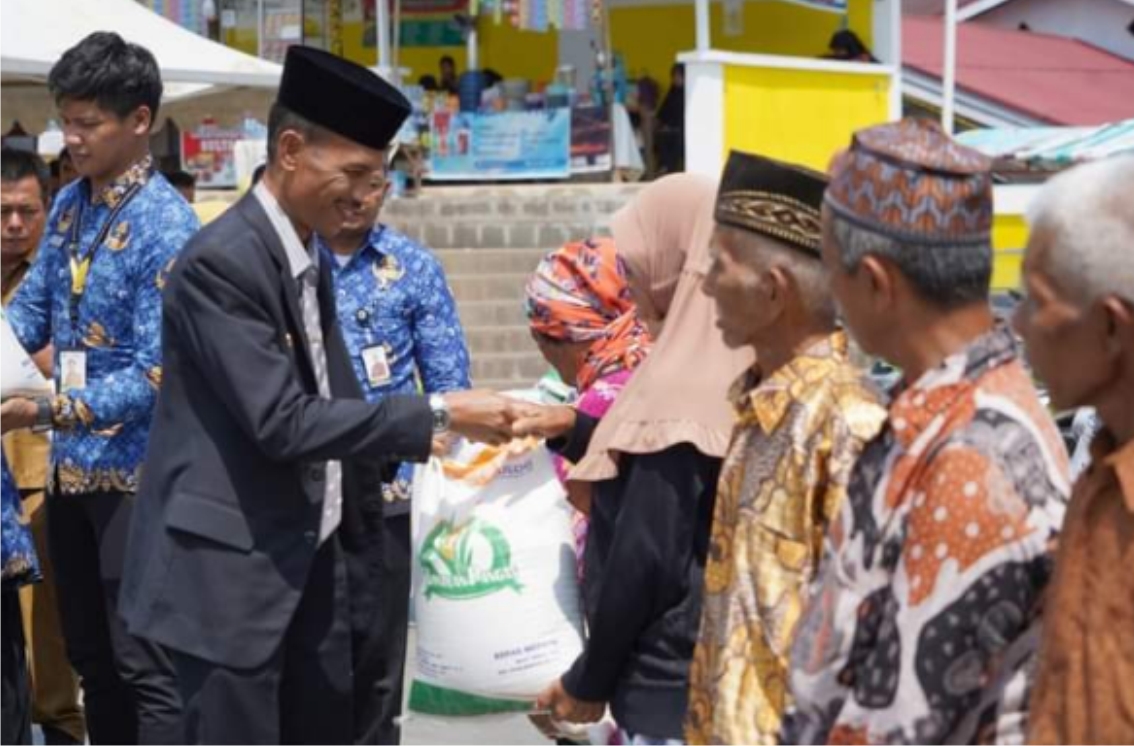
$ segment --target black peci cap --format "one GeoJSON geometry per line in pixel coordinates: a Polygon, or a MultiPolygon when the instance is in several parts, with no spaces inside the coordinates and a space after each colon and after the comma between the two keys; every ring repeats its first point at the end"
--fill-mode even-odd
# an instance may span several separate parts
{"type": "Polygon", "coordinates": [[[362,145],[379,150],[388,146],[412,111],[411,104],[400,91],[372,71],[330,53],[308,47],[293,46],[288,49],[277,99],[280,104],[313,123],[362,145]]]}
{"type": "Polygon", "coordinates": [[[715,218],[717,222],[778,239],[796,248],[817,256],[820,251],[820,211],[827,182],[827,176],[807,168],[744,152],[732,151],[723,173],[716,203],[715,218]]]}

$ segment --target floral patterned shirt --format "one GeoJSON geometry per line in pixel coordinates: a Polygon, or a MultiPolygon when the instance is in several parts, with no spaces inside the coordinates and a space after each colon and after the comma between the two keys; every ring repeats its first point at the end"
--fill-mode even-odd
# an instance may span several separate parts
{"type": "Polygon", "coordinates": [[[744,375],[734,386],[731,394],[738,420],[721,474],[713,520],[700,633],[692,664],[687,738],[690,743],[775,743],[786,702],[790,646],[809,584],[821,556],[824,533],[843,501],[852,468],[866,442],[879,432],[887,415],[880,396],[848,360],[846,335],[839,331],[818,343],[761,382],[755,370],[744,375]]]}
{"type": "Polygon", "coordinates": [[[9,467],[6,456],[0,456],[2,460],[2,489],[0,489],[0,544],[2,544],[2,583],[5,590],[39,580],[39,568],[33,540],[29,528],[21,519],[21,498],[12,472],[9,467]]]}
{"type": "Polygon", "coordinates": [[[846,499],[829,533],[823,566],[793,647],[791,682],[795,708],[785,719],[781,739],[790,743],[926,743],[1022,742],[1040,599],[1051,573],[1050,544],[1062,521],[1069,489],[1067,456],[1061,438],[1020,359],[1015,338],[1007,328],[997,326],[895,396],[886,429],[866,447],[852,476],[846,499]]]}
{"type": "MultiPolygon", "coordinates": [[[[394,229],[380,225],[372,230],[369,241],[342,265],[322,240],[316,239],[324,260],[331,267],[335,288],[335,302],[342,332],[358,380],[367,399],[373,403],[390,394],[414,394],[421,390],[428,394],[470,389],[470,357],[455,302],[440,262],[425,248],[394,229]],[[379,347],[389,370],[375,371],[373,354],[365,351],[379,347]]],[[[402,464],[395,481],[386,487],[385,496],[388,502],[408,502],[412,484],[413,464],[402,464]]],[[[404,505],[390,513],[405,512],[404,505]]]]}
{"type": "Polygon", "coordinates": [[[187,202],[162,176],[154,175],[149,155],[92,198],[89,180],[80,179],[63,188],[53,205],[35,262],[6,311],[18,341],[31,353],[53,343],[57,389],[64,391],[60,355],[73,350],[86,355],[86,387],[57,395],[53,405],[56,431],[52,448],[49,483],[57,477],[56,489],[67,494],[109,491],[136,492],[161,374],[161,291],[174,259],[200,225],[187,202]],[[76,239],[80,259],[90,258],[84,292],[77,306],[77,324],[71,319],[71,236],[76,239]]]}

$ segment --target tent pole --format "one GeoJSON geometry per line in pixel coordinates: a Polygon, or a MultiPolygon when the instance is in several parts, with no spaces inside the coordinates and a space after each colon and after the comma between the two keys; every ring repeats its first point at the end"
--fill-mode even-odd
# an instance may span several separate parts
{"type": "Polygon", "coordinates": [[[610,126],[609,137],[609,148],[611,156],[611,164],[610,179],[613,183],[617,178],[617,162],[615,150],[616,139],[615,134],[615,90],[612,35],[609,0],[598,0],[601,4],[602,39],[603,51],[603,67],[601,71],[605,101],[609,107],[608,121],[610,126]]]}
{"type": "MultiPolygon", "coordinates": [[[[391,81],[397,84],[401,85],[400,49],[401,43],[400,39],[401,19],[401,0],[394,0],[394,15],[391,33],[393,51],[392,56],[391,81]]],[[[377,0],[380,2],[385,2],[388,0],[377,0]]]]}
{"type": "Polygon", "coordinates": [[[944,38],[944,52],[942,86],[942,128],[951,136],[954,132],[956,80],[956,45],[957,23],[957,0],[946,0],[945,7],[944,38]]]}
{"type": "Polygon", "coordinates": [[[466,44],[467,58],[467,62],[466,69],[470,71],[479,70],[478,35],[476,16],[470,18],[470,27],[468,32],[466,44]]]}
{"type": "Polygon", "coordinates": [[[263,59],[264,51],[264,31],[265,23],[264,0],[257,0],[257,56],[263,59]]]}
{"type": "Polygon", "coordinates": [[[389,72],[391,64],[390,55],[391,51],[390,46],[390,17],[388,0],[376,0],[376,16],[375,20],[376,26],[377,54],[377,64],[380,70],[389,72]]]}
{"type": "Polygon", "coordinates": [[[696,47],[697,51],[703,53],[709,51],[711,46],[710,31],[710,7],[709,0],[695,0],[695,19],[696,47]]]}

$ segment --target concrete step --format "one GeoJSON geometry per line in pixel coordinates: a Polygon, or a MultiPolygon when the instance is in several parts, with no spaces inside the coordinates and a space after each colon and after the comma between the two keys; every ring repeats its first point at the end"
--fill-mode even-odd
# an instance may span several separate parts
{"type": "Polygon", "coordinates": [[[482,327],[498,327],[507,326],[527,328],[527,320],[522,303],[519,299],[513,300],[488,300],[470,301],[464,300],[458,296],[458,310],[462,323],[466,331],[482,327]]]}
{"type": "Polygon", "coordinates": [[[503,274],[454,274],[447,277],[450,286],[456,298],[461,302],[489,301],[494,300],[501,301],[514,300],[519,304],[525,296],[525,288],[530,276],[528,272],[521,273],[503,274]]]}
{"type": "Polygon", "coordinates": [[[493,218],[472,222],[433,218],[428,220],[387,219],[389,224],[412,239],[433,250],[464,249],[557,248],[567,242],[611,234],[606,217],[591,221],[566,221],[544,218],[537,222],[519,222],[493,218]]]}
{"type": "Polygon", "coordinates": [[[538,185],[485,185],[465,187],[430,187],[419,196],[388,201],[383,211],[384,220],[410,219],[415,220],[442,218],[449,221],[482,221],[501,218],[512,220],[543,221],[550,219],[588,219],[593,216],[609,216],[618,210],[642,188],[639,184],[538,185]]]}
{"type": "Polygon", "coordinates": [[[474,249],[447,249],[434,252],[448,275],[473,274],[477,273],[494,274],[515,274],[532,272],[549,250],[542,248],[514,248],[496,249],[482,248],[474,249]]]}
{"type": "Polygon", "coordinates": [[[537,384],[538,379],[527,381],[523,381],[511,379],[502,379],[498,380],[488,379],[473,382],[476,388],[493,390],[500,392],[533,388],[537,384]]]}
{"type": "Polygon", "coordinates": [[[476,357],[482,354],[501,353],[527,353],[538,354],[538,349],[532,339],[527,324],[520,326],[482,326],[466,328],[466,337],[471,354],[476,357]]]}
{"type": "Polygon", "coordinates": [[[483,381],[514,381],[519,385],[530,385],[547,373],[549,367],[539,354],[525,353],[486,353],[473,357],[471,371],[474,384],[483,381]]]}

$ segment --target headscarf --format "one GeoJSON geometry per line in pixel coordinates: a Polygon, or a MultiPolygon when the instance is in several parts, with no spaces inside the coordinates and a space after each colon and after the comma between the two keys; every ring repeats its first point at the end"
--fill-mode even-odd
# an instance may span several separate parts
{"type": "Polygon", "coordinates": [[[614,240],[602,238],[568,244],[548,254],[540,263],[529,282],[526,291],[526,308],[531,328],[538,333],[558,341],[590,344],[575,383],[580,393],[588,390],[600,378],[622,370],[633,370],[646,358],[652,340],[636,311],[626,278],[623,262],[617,255],[614,240]]]}
{"type": "Polygon", "coordinates": [[[755,361],[751,350],[728,350],[717,326],[716,304],[702,292],[702,283],[711,263],[709,245],[714,224],[715,181],[697,174],[675,174],[651,183],[612,218],[612,232],[617,249],[641,285],[648,286],[648,301],[666,322],[654,348],[598,426],[586,456],[571,473],[571,479],[594,482],[615,477],[619,452],[642,454],[659,452],[679,443],[689,443],[706,456],[723,457],[727,449],[734,419],[726,394],[731,383],[755,361]]]}

